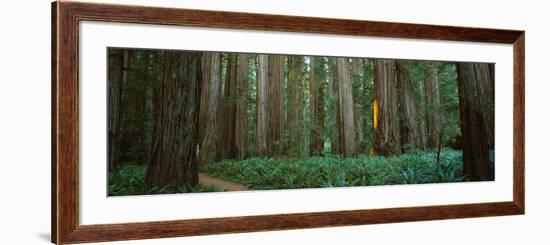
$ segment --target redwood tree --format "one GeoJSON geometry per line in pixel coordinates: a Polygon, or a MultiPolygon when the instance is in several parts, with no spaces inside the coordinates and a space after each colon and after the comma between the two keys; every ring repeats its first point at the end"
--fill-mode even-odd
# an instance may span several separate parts
{"type": "Polygon", "coordinates": [[[223,96],[223,101],[221,104],[221,109],[220,113],[221,117],[219,121],[220,125],[221,135],[219,142],[220,146],[221,159],[226,158],[236,158],[236,152],[235,125],[236,120],[235,116],[236,110],[236,94],[235,94],[237,74],[237,56],[234,54],[228,54],[225,71],[225,82],[223,96]]]}
{"type": "Polygon", "coordinates": [[[121,126],[121,119],[122,112],[121,108],[122,90],[124,84],[127,77],[125,70],[127,66],[128,54],[128,50],[113,49],[109,49],[109,72],[108,76],[109,82],[108,90],[109,96],[108,107],[109,105],[108,129],[109,151],[108,158],[109,168],[113,168],[118,163],[120,154],[121,126]]]}
{"type": "Polygon", "coordinates": [[[343,153],[345,157],[350,157],[356,154],[357,150],[355,138],[356,134],[355,129],[354,112],[354,106],[352,89],[352,85],[350,77],[349,60],[346,58],[337,58],[338,83],[340,119],[342,126],[340,129],[340,140],[343,153]]]}
{"type": "Polygon", "coordinates": [[[399,129],[399,119],[397,99],[398,96],[396,83],[395,64],[395,60],[381,59],[375,60],[374,69],[375,99],[374,104],[375,104],[374,143],[374,148],[375,154],[386,156],[396,155],[401,153],[401,149],[399,129]]]}
{"type": "Polygon", "coordinates": [[[400,119],[400,128],[401,144],[403,147],[407,146],[410,148],[417,148],[424,149],[424,137],[422,125],[419,121],[421,120],[418,105],[415,94],[414,95],[413,82],[407,68],[407,61],[399,60],[396,63],[396,69],[397,87],[399,94],[398,98],[400,119]]]}
{"type": "Polygon", "coordinates": [[[154,127],[152,139],[152,153],[146,176],[146,184],[151,187],[162,187],[169,186],[171,190],[176,191],[183,185],[195,186],[198,181],[196,150],[197,144],[197,124],[200,99],[202,74],[201,69],[201,53],[167,51],[164,56],[164,67],[163,76],[158,88],[155,104],[157,111],[153,120],[154,127]]]}
{"type": "Polygon", "coordinates": [[[304,62],[302,56],[288,56],[288,106],[287,134],[286,149],[287,155],[292,156],[299,156],[303,145],[302,136],[302,129],[301,129],[303,121],[302,107],[303,89],[303,77],[302,70],[304,62]]]}
{"type": "Polygon", "coordinates": [[[311,124],[310,145],[310,149],[311,155],[318,156],[323,152],[324,141],[322,137],[322,133],[324,121],[324,117],[323,106],[324,108],[323,99],[324,95],[323,88],[323,84],[322,77],[317,74],[320,70],[325,67],[318,68],[319,64],[325,64],[317,61],[322,61],[322,59],[316,59],[313,55],[310,59],[310,120],[311,124]]]}
{"type": "Polygon", "coordinates": [[[353,83],[357,85],[354,88],[354,120],[356,135],[356,144],[359,153],[365,146],[364,129],[363,120],[364,114],[363,110],[363,106],[360,102],[357,95],[363,93],[361,86],[363,83],[363,76],[361,75],[361,71],[362,59],[358,58],[353,58],[351,65],[351,76],[353,83]]]}
{"type": "Polygon", "coordinates": [[[282,154],[283,140],[283,133],[285,116],[284,109],[284,93],[283,86],[285,78],[284,70],[285,56],[279,55],[269,55],[268,62],[268,88],[267,105],[268,129],[267,141],[268,155],[272,156],[282,154]]]}
{"type": "Polygon", "coordinates": [[[203,57],[201,61],[202,74],[201,87],[202,87],[200,99],[200,108],[198,122],[198,139],[199,149],[201,149],[205,133],[206,125],[206,120],[208,113],[208,104],[210,81],[210,70],[211,66],[210,64],[212,52],[203,52],[203,57]]]}
{"type": "Polygon", "coordinates": [[[491,86],[489,84],[494,82],[489,74],[491,69],[490,64],[472,63],[457,63],[458,86],[462,142],[463,156],[463,174],[473,180],[494,180],[494,173],[491,161],[489,155],[489,138],[493,136],[487,126],[487,122],[492,120],[487,112],[493,109],[489,106],[493,102],[484,93],[484,87],[491,86]]]}
{"type": "Polygon", "coordinates": [[[214,52],[207,58],[209,59],[208,63],[210,64],[209,71],[209,80],[207,108],[202,108],[202,110],[208,109],[204,123],[205,124],[204,135],[199,153],[200,164],[207,164],[218,160],[219,134],[219,115],[221,76],[221,57],[219,53],[214,52]]]}
{"type": "Polygon", "coordinates": [[[340,133],[341,123],[339,110],[338,81],[337,70],[336,66],[336,62],[335,58],[328,58],[328,75],[329,81],[328,85],[329,95],[329,111],[330,113],[329,118],[332,123],[330,128],[331,142],[331,153],[336,154],[342,154],[342,148],[340,142],[340,133]]]}
{"type": "Polygon", "coordinates": [[[256,154],[259,156],[265,156],[267,152],[267,96],[268,88],[267,90],[268,68],[268,55],[258,55],[257,72],[257,89],[256,94],[257,98],[256,103],[256,115],[257,113],[256,122],[256,154]]]}
{"type": "Polygon", "coordinates": [[[247,95],[248,73],[248,54],[238,54],[238,67],[235,92],[236,90],[236,100],[235,123],[235,158],[241,160],[246,157],[246,149],[247,127],[248,116],[247,113],[247,95]]]}

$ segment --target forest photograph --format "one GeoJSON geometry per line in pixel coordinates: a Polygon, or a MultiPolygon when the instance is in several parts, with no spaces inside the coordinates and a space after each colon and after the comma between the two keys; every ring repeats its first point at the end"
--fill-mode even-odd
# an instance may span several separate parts
{"type": "Polygon", "coordinates": [[[109,47],[107,51],[107,132],[108,196],[148,195],[157,194],[369,186],[485,181],[495,181],[494,90],[495,84],[494,63],[490,63],[323,56],[115,48],[109,47]]]}

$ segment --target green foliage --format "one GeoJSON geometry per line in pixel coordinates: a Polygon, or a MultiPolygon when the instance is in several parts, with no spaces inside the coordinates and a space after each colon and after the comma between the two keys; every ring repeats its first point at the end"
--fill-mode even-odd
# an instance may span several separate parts
{"type": "Polygon", "coordinates": [[[458,93],[457,80],[456,66],[454,63],[440,62],[436,62],[435,64],[438,71],[439,88],[441,104],[441,113],[443,117],[443,141],[444,145],[448,145],[456,137],[461,134],[460,129],[460,122],[458,93]]]}
{"type": "Polygon", "coordinates": [[[331,156],[296,159],[287,158],[281,159],[253,158],[240,161],[226,160],[216,163],[203,166],[201,170],[212,176],[245,185],[251,188],[264,190],[273,189],[285,189],[331,187],[341,187],[375,185],[406,184],[457,182],[466,180],[461,176],[462,168],[462,152],[444,148],[441,153],[440,163],[436,163],[436,153],[417,151],[394,157],[370,157],[363,155],[356,158],[342,158],[338,156],[331,156]]]}
{"type": "MultiPolygon", "coordinates": [[[[174,193],[168,186],[160,188],[156,187],[148,188],[145,183],[145,178],[147,166],[143,165],[123,165],[109,172],[108,185],[108,190],[109,196],[145,195],[156,194],[165,194],[174,193]]],[[[208,185],[208,186],[198,184],[196,187],[186,186],[180,187],[178,193],[187,193],[210,192],[219,192],[223,190],[215,186],[208,185]]]]}

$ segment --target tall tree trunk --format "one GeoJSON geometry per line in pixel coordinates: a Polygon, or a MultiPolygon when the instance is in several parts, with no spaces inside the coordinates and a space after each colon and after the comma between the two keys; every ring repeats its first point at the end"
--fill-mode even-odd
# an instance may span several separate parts
{"type": "MultiPolygon", "coordinates": [[[[356,134],[356,140],[357,152],[360,153],[361,149],[365,149],[364,129],[363,122],[363,115],[364,117],[363,107],[360,102],[356,99],[354,99],[354,121],[355,128],[356,134]]],[[[352,58],[351,69],[351,78],[353,82],[352,84],[356,83],[357,84],[363,84],[362,80],[363,78],[361,75],[361,67],[362,59],[358,58],[352,58]]],[[[361,86],[354,95],[354,98],[356,94],[363,93],[361,86]]]]}
{"type": "Polygon", "coordinates": [[[154,119],[154,130],[151,161],[147,169],[146,180],[147,185],[151,187],[162,187],[169,186],[172,191],[177,191],[183,185],[195,186],[198,181],[198,172],[196,155],[197,137],[197,123],[200,100],[202,75],[201,68],[201,53],[166,51],[165,56],[163,77],[159,87],[156,107],[159,111],[154,119]]]}
{"type": "Polygon", "coordinates": [[[323,122],[324,124],[323,115],[323,86],[322,81],[318,75],[317,76],[319,65],[318,59],[311,55],[310,60],[310,116],[311,120],[310,145],[310,153],[314,156],[318,156],[322,154],[324,142],[322,136],[323,122]]]}
{"type": "Polygon", "coordinates": [[[355,138],[356,134],[355,128],[354,113],[353,115],[354,108],[352,84],[350,77],[349,60],[346,58],[337,58],[338,81],[339,87],[339,100],[340,116],[342,124],[340,137],[343,149],[343,156],[350,157],[356,154],[357,150],[355,138]]]}
{"type": "Polygon", "coordinates": [[[236,99],[236,92],[237,66],[237,56],[234,54],[228,54],[225,72],[224,98],[223,100],[221,113],[222,117],[220,121],[220,129],[222,130],[220,142],[221,144],[220,152],[222,158],[236,158],[236,150],[235,127],[236,99]]]}
{"type": "Polygon", "coordinates": [[[481,89],[481,99],[485,105],[482,109],[484,114],[486,131],[487,131],[488,144],[491,149],[494,149],[494,132],[495,128],[494,119],[494,96],[495,98],[494,89],[494,64],[480,63],[475,63],[474,66],[476,72],[476,76],[483,81],[481,89]]]}
{"type": "Polygon", "coordinates": [[[340,131],[341,125],[339,104],[338,87],[338,82],[336,63],[335,58],[328,58],[329,80],[329,93],[330,97],[329,99],[331,116],[331,120],[334,124],[331,129],[331,154],[342,154],[342,150],[340,142],[340,131]]]}
{"type": "Polygon", "coordinates": [[[409,71],[407,68],[407,61],[399,60],[396,63],[397,87],[399,94],[398,98],[399,100],[400,127],[401,143],[402,147],[411,149],[416,148],[425,149],[421,124],[419,121],[423,118],[419,116],[418,102],[417,103],[413,87],[413,82],[410,76],[409,71]]]}
{"type": "Polygon", "coordinates": [[[209,58],[210,69],[209,78],[209,92],[207,110],[207,114],[205,120],[206,125],[202,147],[199,154],[200,164],[206,164],[211,163],[218,160],[219,133],[220,133],[218,120],[219,120],[220,93],[221,79],[221,64],[220,53],[212,52],[209,58]]]}
{"type": "MultiPolygon", "coordinates": [[[[149,137],[148,162],[152,162],[152,156],[154,151],[153,146],[154,135],[158,134],[157,129],[155,126],[155,118],[159,118],[159,114],[162,109],[157,107],[159,99],[159,88],[162,83],[164,76],[162,68],[164,67],[165,57],[165,51],[160,51],[155,55],[153,64],[154,64],[153,68],[154,80],[152,80],[151,98],[150,105],[151,109],[151,113],[148,119],[151,123],[151,131],[148,136],[149,137]]],[[[202,81],[200,81],[202,86],[202,81]]]]}
{"type": "Polygon", "coordinates": [[[280,55],[269,55],[268,64],[268,94],[267,98],[268,108],[267,114],[268,118],[268,130],[267,141],[268,155],[272,156],[282,154],[284,121],[285,116],[284,113],[284,100],[283,85],[285,77],[284,76],[284,56],[280,55]]]}
{"type": "Polygon", "coordinates": [[[439,145],[440,136],[442,128],[441,118],[440,113],[441,113],[440,104],[439,88],[436,68],[432,62],[427,64],[427,75],[425,79],[426,98],[427,112],[426,110],[427,122],[426,124],[428,133],[427,144],[427,148],[437,148],[439,145]]]}
{"type": "Polygon", "coordinates": [[[112,169],[118,164],[120,153],[121,125],[121,112],[122,114],[121,105],[122,92],[123,84],[124,64],[127,64],[127,50],[113,49],[109,49],[109,103],[109,113],[108,124],[109,128],[108,132],[109,146],[109,168],[112,169]]]}
{"type": "Polygon", "coordinates": [[[257,107],[256,114],[257,112],[256,127],[256,152],[257,156],[266,156],[267,150],[267,96],[268,88],[267,90],[268,68],[268,55],[258,55],[258,62],[257,73],[258,77],[257,82],[257,107]]]}
{"type": "Polygon", "coordinates": [[[211,60],[212,52],[203,52],[203,57],[201,62],[202,72],[202,83],[201,85],[202,89],[200,99],[200,108],[198,122],[198,138],[199,152],[203,147],[203,143],[206,130],[206,123],[208,115],[209,109],[209,104],[208,106],[209,101],[210,89],[210,80],[211,60]]]}
{"type": "Polygon", "coordinates": [[[289,92],[288,113],[287,141],[286,148],[287,155],[292,156],[299,156],[303,145],[301,128],[302,124],[302,104],[303,82],[302,70],[303,64],[303,56],[288,56],[288,88],[289,92]]]}
{"type": "Polygon", "coordinates": [[[485,75],[490,68],[488,64],[457,63],[459,101],[461,126],[461,133],[463,153],[463,173],[471,179],[476,181],[485,180],[494,180],[494,173],[489,154],[489,141],[490,133],[486,125],[489,115],[488,110],[495,110],[487,106],[491,104],[491,100],[484,95],[484,87],[493,82],[490,76],[485,75]]]}
{"type": "Polygon", "coordinates": [[[375,134],[374,141],[374,149],[376,154],[384,156],[393,156],[401,153],[400,137],[399,132],[399,119],[397,101],[397,93],[395,67],[395,60],[379,59],[375,61],[374,68],[375,98],[375,121],[374,130],[375,134]]]}
{"type": "Polygon", "coordinates": [[[237,92],[235,119],[235,141],[236,153],[235,158],[241,160],[246,157],[246,149],[247,127],[248,118],[247,109],[247,95],[248,73],[248,58],[247,54],[238,54],[238,71],[236,83],[236,94],[237,92]]]}

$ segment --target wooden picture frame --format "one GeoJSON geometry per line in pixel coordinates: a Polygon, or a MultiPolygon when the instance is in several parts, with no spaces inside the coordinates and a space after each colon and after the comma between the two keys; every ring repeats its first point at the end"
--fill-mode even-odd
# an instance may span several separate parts
{"type": "Polygon", "coordinates": [[[59,1],[52,3],[52,157],[52,242],[58,244],[157,238],[243,232],[371,224],[461,218],[525,214],[524,186],[524,73],[525,35],[523,31],[382,22],[241,13],[179,9],[154,7],[99,4],[59,1]],[[503,202],[429,206],[285,214],[180,220],[136,223],[89,225],[79,225],[79,84],[78,80],[79,64],[79,22],[84,20],[123,23],[132,23],[276,31],[381,37],[494,43],[496,44],[513,44],[513,201],[503,202]]]}

